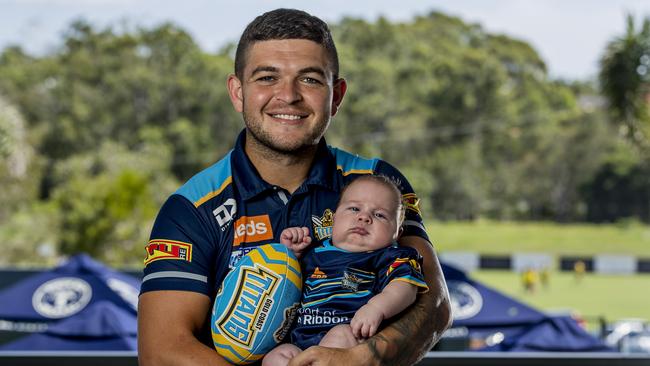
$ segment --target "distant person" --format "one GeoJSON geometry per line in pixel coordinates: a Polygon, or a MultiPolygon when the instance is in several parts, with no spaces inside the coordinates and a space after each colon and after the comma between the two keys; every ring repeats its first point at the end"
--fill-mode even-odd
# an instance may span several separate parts
{"type": "Polygon", "coordinates": [[[578,260],[574,262],[573,271],[574,269],[574,277],[576,282],[580,283],[582,280],[585,274],[586,270],[586,265],[584,261],[582,260],[578,260]]]}
{"type": "Polygon", "coordinates": [[[550,271],[549,266],[543,266],[543,267],[540,271],[539,275],[540,279],[540,283],[541,285],[544,289],[548,289],[549,285],[550,275],[550,271]]]}
{"type": "Polygon", "coordinates": [[[332,237],[309,251],[303,257],[303,251],[311,244],[308,227],[287,228],[281,233],[280,241],[300,257],[304,283],[303,294],[296,327],[291,334],[291,342],[277,347],[264,357],[262,366],[286,366],[290,360],[309,347],[315,345],[336,348],[347,348],[355,346],[374,335],[378,331],[383,320],[388,319],[404,310],[415,301],[417,293],[429,290],[420,271],[420,256],[414,248],[400,247],[396,242],[401,232],[404,210],[401,193],[395,184],[386,177],[375,175],[366,175],[358,178],[344,188],[334,214],[332,237]]]}
{"type": "Polygon", "coordinates": [[[522,275],[522,279],[523,285],[525,292],[530,293],[534,293],[538,280],[537,272],[532,268],[528,267],[523,273],[522,275]]]}

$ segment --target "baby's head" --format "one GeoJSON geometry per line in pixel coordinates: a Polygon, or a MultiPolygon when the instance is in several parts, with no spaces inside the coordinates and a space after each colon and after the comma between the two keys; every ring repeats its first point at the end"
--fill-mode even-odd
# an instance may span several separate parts
{"type": "Polygon", "coordinates": [[[404,219],[404,207],[400,190],[388,177],[380,175],[364,175],[354,180],[343,189],[335,212],[332,235],[332,244],[337,247],[352,252],[360,252],[380,249],[388,246],[400,236],[402,229],[401,227],[404,219]]]}

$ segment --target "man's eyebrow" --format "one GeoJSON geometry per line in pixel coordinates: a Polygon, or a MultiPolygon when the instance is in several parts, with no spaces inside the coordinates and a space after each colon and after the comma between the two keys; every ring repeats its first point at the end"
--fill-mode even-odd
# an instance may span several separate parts
{"type": "Polygon", "coordinates": [[[326,78],[326,74],[324,70],[322,68],[314,67],[308,67],[300,70],[299,73],[302,74],[315,73],[319,75],[324,78],[326,78]]]}
{"type": "Polygon", "coordinates": [[[276,67],[270,66],[259,66],[253,70],[251,74],[251,76],[255,75],[256,73],[263,72],[278,72],[278,70],[276,67]]]}

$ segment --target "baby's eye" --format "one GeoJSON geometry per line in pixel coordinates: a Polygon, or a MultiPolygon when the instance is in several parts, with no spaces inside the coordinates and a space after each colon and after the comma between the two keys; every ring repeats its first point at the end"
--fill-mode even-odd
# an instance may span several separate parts
{"type": "Polygon", "coordinates": [[[358,212],[359,210],[359,208],[355,206],[351,206],[347,208],[349,209],[347,210],[350,210],[354,212],[358,212]]]}
{"type": "Polygon", "coordinates": [[[378,212],[374,214],[374,216],[381,219],[385,219],[387,217],[382,213],[378,212]]]}

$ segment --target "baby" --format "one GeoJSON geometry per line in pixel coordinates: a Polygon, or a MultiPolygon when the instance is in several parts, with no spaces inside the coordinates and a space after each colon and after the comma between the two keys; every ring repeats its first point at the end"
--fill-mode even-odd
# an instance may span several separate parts
{"type": "Polygon", "coordinates": [[[314,345],[338,348],[351,347],[376,334],[382,321],[400,313],[415,301],[418,290],[423,292],[428,290],[420,269],[418,252],[411,248],[398,246],[396,241],[402,230],[404,211],[401,193],[395,184],[386,176],[366,175],[358,178],[344,188],[334,214],[331,240],[326,240],[320,245],[304,253],[311,242],[308,227],[289,227],[281,233],[280,241],[294,252],[301,260],[304,283],[302,301],[297,324],[291,335],[291,344],[282,344],[271,351],[263,358],[263,366],[285,365],[302,350],[314,345]]]}

